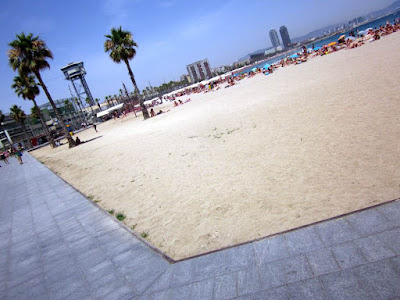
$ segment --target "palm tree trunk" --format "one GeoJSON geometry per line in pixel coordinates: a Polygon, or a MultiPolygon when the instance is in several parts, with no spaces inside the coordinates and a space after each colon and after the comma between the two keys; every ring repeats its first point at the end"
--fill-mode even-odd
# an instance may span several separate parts
{"type": "Polygon", "coordinates": [[[30,146],[30,148],[32,148],[32,144],[30,140],[29,136],[27,132],[26,127],[23,120],[22,119],[21,123],[20,123],[26,139],[27,139],[28,142],[30,146]]]}
{"type": "Polygon", "coordinates": [[[39,81],[39,82],[47,97],[55,113],[57,118],[61,124],[62,128],[64,132],[65,137],[67,138],[68,142],[70,148],[75,146],[75,142],[70,135],[68,130],[63,120],[60,115],[54,102],[51,96],[48,91],[46,86],[43,81],[39,72],[37,71],[36,70],[35,75],[39,81]]]}
{"type": "Polygon", "coordinates": [[[55,148],[55,143],[53,138],[50,133],[46,124],[43,118],[43,116],[35,100],[34,99],[30,99],[34,102],[34,105],[38,113],[41,124],[47,138],[52,148],[55,148]]]}
{"type": "Polygon", "coordinates": [[[145,120],[149,118],[149,114],[142,98],[140,94],[140,92],[138,88],[132,71],[129,64],[128,60],[125,60],[125,62],[127,66],[129,74],[135,90],[137,93],[139,100],[142,113],[145,120]]]}

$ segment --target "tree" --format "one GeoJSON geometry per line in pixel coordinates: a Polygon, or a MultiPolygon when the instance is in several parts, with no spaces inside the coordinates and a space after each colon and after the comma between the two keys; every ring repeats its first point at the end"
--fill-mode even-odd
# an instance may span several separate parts
{"type": "Polygon", "coordinates": [[[8,45],[12,48],[8,51],[9,63],[14,71],[18,71],[20,75],[24,74],[28,75],[33,73],[37,78],[51,105],[57,118],[61,125],[70,147],[75,146],[75,142],[70,135],[64,122],[58,111],[56,106],[47,88],[42,79],[40,72],[45,69],[51,67],[46,59],[53,59],[52,52],[47,47],[44,41],[35,36],[31,33],[26,35],[22,32],[20,35],[16,34],[16,39],[8,45]]]}
{"type": "Polygon", "coordinates": [[[95,102],[97,103],[97,107],[98,106],[100,111],[102,111],[100,104],[99,105],[100,99],[99,98],[95,98],[95,102]]]}
{"type": "Polygon", "coordinates": [[[31,147],[32,147],[28,133],[27,133],[25,125],[26,115],[20,106],[14,105],[10,108],[11,116],[14,120],[16,122],[20,124],[24,133],[25,137],[28,141],[31,147]]]}
{"type": "Polygon", "coordinates": [[[5,116],[0,109],[0,124],[4,121],[5,117],[5,116]]]}
{"type": "Polygon", "coordinates": [[[135,90],[137,92],[141,109],[144,119],[149,118],[149,114],[145,105],[143,99],[140,95],[139,89],[137,85],[132,71],[130,66],[129,61],[135,57],[136,53],[136,48],[139,46],[133,40],[132,35],[129,31],[125,31],[121,27],[117,28],[111,28],[111,35],[104,35],[107,39],[104,44],[104,48],[105,52],[109,53],[110,58],[116,63],[124,62],[127,66],[130,77],[135,90]]]}
{"type": "Polygon", "coordinates": [[[69,101],[68,99],[64,101],[64,103],[65,107],[69,110],[67,111],[71,112],[73,108],[72,102],[71,104],[70,99],[69,101]]]}
{"type": "Polygon", "coordinates": [[[21,97],[25,100],[27,99],[33,101],[36,114],[36,118],[40,120],[43,130],[51,147],[55,148],[55,142],[48,129],[48,128],[35,99],[39,95],[40,91],[38,86],[35,81],[34,76],[30,75],[26,75],[22,76],[15,76],[13,83],[11,87],[14,89],[16,94],[21,97]]]}
{"type": "Polygon", "coordinates": [[[87,97],[85,100],[85,102],[89,105],[92,115],[92,120],[94,117],[94,112],[92,106],[91,100],[87,97]]]}

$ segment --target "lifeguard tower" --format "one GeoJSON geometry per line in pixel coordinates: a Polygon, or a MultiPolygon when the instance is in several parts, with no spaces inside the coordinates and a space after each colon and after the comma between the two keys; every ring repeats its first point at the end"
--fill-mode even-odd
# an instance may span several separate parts
{"type": "Polygon", "coordinates": [[[60,69],[64,74],[66,79],[72,82],[72,84],[79,99],[85,103],[85,99],[89,97],[90,105],[94,105],[94,100],[85,79],[86,71],[85,71],[83,62],[74,62],[76,63],[71,63],[60,69]]]}

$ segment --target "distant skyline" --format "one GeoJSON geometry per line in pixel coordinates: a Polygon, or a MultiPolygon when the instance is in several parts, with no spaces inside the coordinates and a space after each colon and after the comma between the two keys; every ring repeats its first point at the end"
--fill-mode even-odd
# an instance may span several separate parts
{"type": "MultiPolygon", "coordinates": [[[[114,64],[102,48],[105,40],[104,35],[109,33],[111,28],[119,26],[132,32],[133,38],[139,46],[136,56],[131,64],[139,88],[143,89],[151,83],[153,87],[172,80],[179,80],[181,75],[187,73],[186,65],[207,58],[212,68],[232,63],[241,57],[255,50],[271,46],[269,32],[271,28],[279,29],[284,24],[287,28],[292,39],[317,29],[332,24],[346,22],[352,19],[386,7],[395,0],[360,0],[327,2],[317,0],[289,1],[270,1],[252,0],[244,2],[239,0],[223,1],[216,1],[205,0],[200,3],[180,0],[119,0],[55,1],[45,0],[31,1],[25,0],[19,1],[3,0],[0,4],[0,109],[5,113],[9,113],[9,109],[14,103],[22,107],[26,113],[30,113],[31,102],[19,99],[10,87],[15,74],[8,65],[7,52],[9,43],[22,31],[39,35],[53,52],[54,60],[50,62],[51,69],[43,71],[42,76],[54,99],[70,97],[68,85],[60,68],[71,62],[83,61],[87,72],[86,79],[94,98],[104,100],[104,96],[116,94],[124,82],[129,91],[134,91],[125,66],[114,64]]],[[[47,103],[47,99],[42,90],[37,99],[39,104],[47,103]]]]}

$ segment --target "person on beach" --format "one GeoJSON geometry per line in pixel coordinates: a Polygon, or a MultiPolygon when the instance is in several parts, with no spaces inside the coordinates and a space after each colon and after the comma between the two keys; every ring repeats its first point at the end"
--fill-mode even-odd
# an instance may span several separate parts
{"type": "Polygon", "coordinates": [[[23,164],[22,157],[22,152],[19,152],[21,151],[15,149],[14,147],[12,150],[12,151],[15,156],[20,164],[21,165],[23,164]]]}
{"type": "Polygon", "coordinates": [[[153,107],[150,111],[151,118],[152,117],[156,116],[155,115],[155,114],[153,107]]]}
{"type": "Polygon", "coordinates": [[[81,143],[81,139],[80,141],[79,137],[76,137],[76,141],[75,139],[76,146],[80,145],[81,143]]]}
{"type": "Polygon", "coordinates": [[[93,128],[94,128],[96,132],[98,132],[97,129],[97,128],[96,124],[93,124],[93,128]]]}
{"type": "Polygon", "coordinates": [[[8,160],[5,152],[2,152],[0,156],[0,159],[4,161],[5,164],[9,164],[9,161],[8,160]]]}

